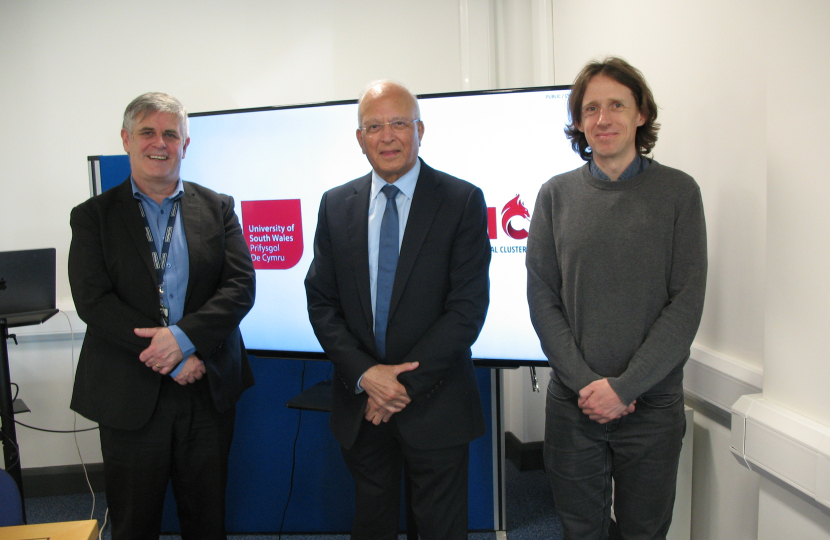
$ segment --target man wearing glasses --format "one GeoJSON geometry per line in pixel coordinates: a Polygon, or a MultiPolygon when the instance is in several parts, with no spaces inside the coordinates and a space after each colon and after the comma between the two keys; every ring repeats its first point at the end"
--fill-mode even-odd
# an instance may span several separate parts
{"type": "Polygon", "coordinates": [[[369,174],[324,193],[320,206],[313,259],[305,281],[310,321],[322,346],[335,367],[330,424],[356,485],[356,510],[352,539],[397,539],[402,470],[405,464],[412,488],[413,508],[420,537],[425,540],[467,539],[468,442],[486,433],[470,348],[482,329],[489,301],[488,271],[490,259],[486,205],[480,188],[431,168],[417,157],[424,130],[417,100],[404,86],[388,81],[377,81],[369,85],[359,98],[357,139],[373,170],[369,174]]]}

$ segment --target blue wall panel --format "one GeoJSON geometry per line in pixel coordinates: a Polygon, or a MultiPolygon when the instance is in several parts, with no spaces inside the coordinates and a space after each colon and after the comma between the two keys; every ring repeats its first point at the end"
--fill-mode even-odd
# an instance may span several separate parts
{"type": "Polygon", "coordinates": [[[120,184],[129,177],[131,170],[128,155],[124,154],[123,155],[103,156],[99,156],[99,160],[101,179],[101,188],[102,192],[120,184]]]}
{"type": "MultiPolygon", "coordinates": [[[[315,383],[331,377],[331,364],[327,362],[272,359],[251,357],[257,384],[245,392],[237,407],[236,427],[230,462],[227,527],[229,533],[271,533],[279,531],[283,513],[290,491],[291,496],[282,531],[288,533],[311,532],[341,533],[350,531],[354,508],[354,484],[343,462],[339,446],[328,427],[329,413],[287,409],[287,401],[315,383]],[[293,489],[291,485],[292,456],[296,436],[293,489]],[[301,386],[303,363],[307,371],[301,386]]],[[[475,530],[493,530],[493,469],[492,428],[490,420],[490,370],[476,369],[488,427],[488,433],[471,444],[470,471],[469,528],[475,530]]],[[[168,490],[162,529],[171,532],[179,531],[172,492],[168,490]]]]}

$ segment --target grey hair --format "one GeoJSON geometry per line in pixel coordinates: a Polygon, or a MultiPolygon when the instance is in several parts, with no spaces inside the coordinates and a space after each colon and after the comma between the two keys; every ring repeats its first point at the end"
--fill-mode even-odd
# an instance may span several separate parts
{"type": "Polygon", "coordinates": [[[174,97],[164,93],[158,92],[148,92],[134,99],[127,107],[125,111],[122,126],[128,133],[132,133],[134,127],[138,119],[159,112],[170,113],[178,117],[183,137],[183,140],[187,140],[189,126],[187,113],[182,104],[174,97]]]}
{"type": "Polygon", "coordinates": [[[388,79],[378,79],[367,84],[360,93],[358,99],[358,123],[360,124],[361,109],[365,96],[376,87],[380,85],[387,86],[393,86],[402,89],[405,93],[409,95],[413,103],[417,118],[420,119],[420,109],[417,97],[404,85],[402,83],[388,79]]]}

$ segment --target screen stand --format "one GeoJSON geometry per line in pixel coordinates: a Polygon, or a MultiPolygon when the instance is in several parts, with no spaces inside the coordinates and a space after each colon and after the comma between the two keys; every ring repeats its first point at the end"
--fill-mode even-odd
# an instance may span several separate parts
{"type": "Polygon", "coordinates": [[[535,366],[531,365],[529,368],[531,381],[532,391],[538,393],[540,392],[535,366]]]}

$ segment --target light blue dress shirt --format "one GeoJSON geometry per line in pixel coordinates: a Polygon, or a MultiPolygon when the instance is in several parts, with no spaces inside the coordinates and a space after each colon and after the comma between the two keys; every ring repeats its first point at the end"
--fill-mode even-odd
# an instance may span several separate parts
{"type": "MultiPolygon", "coordinates": [[[[183,316],[184,305],[189,275],[189,259],[187,243],[182,221],[182,211],[181,206],[175,220],[173,234],[170,244],[164,278],[164,301],[169,311],[169,328],[180,348],[185,359],[196,351],[195,346],[180,328],[176,324],[183,316]]],[[[142,202],[155,243],[157,252],[161,253],[163,241],[163,233],[166,229],[173,204],[184,195],[183,182],[179,180],[174,194],[164,199],[160,205],[151,198],[140,192],[131,176],[132,189],[134,197],[142,202]]],[[[184,360],[169,374],[173,378],[180,372],[184,365],[184,360]]]]}
{"type": "MultiPolygon", "coordinates": [[[[388,183],[373,170],[368,220],[368,244],[371,300],[373,316],[375,311],[380,229],[386,203],[386,196],[381,194],[381,189],[388,183]]],[[[399,178],[394,184],[400,191],[395,200],[398,209],[399,223],[399,249],[403,239],[413,196],[421,167],[421,160],[417,160],[412,169],[399,178]]],[[[364,390],[360,385],[361,377],[355,390],[358,394],[364,390]]]]}
{"type": "MultiPolygon", "coordinates": [[[[373,316],[375,311],[380,230],[386,203],[386,196],[381,194],[381,189],[388,183],[373,171],[368,220],[368,239],[370,282],[371,297],[373,316]]],[[[392,184],[401,191],[396,198],[396,202],[399,218],[399,250],[404,235],[412,200],[420,169],[420,160],[418,160],[413,168],[392,184]]]]}

